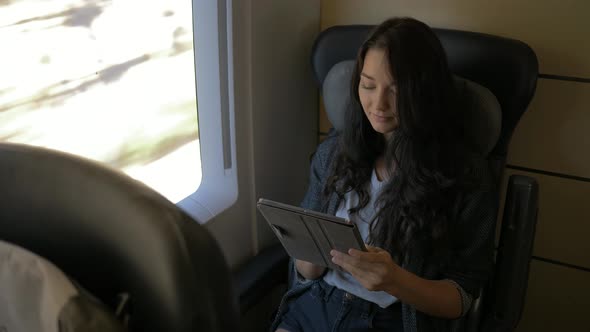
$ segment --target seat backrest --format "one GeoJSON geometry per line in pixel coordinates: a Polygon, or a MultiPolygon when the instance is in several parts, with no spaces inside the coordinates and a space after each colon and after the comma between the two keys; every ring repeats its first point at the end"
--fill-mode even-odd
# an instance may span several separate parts
{"type": "Polygon", "coordinates": [[[0,151],[0,239],[16,244],[48,259],[104,303],[113,307],[119,294],[128,294],[130,301],[129,331],[231,331],[238,329],[237,304],[233,296],[230,274],[222,252],[208,231],[166,199],[147,187],[123,174],[94,162],[60,152],[22,145],[1,143],[0,151]]]}
{"type": "MultiPolygon", "coordinates": [[[[464,85],[464,95],[473,99],[474,111],[466,114],[466,121],[471,127],[470,138],[476,141],[480,151],[487,155],[495,184],[498,189],[506,160],[509,141],[516,126],[535,92],[538,73],[538,62],[535,54],[529,46],[520,41],[479,33],[442,29],[434,29],[444,48],[452,71],[457,76],[467,79],[456,78],[456,84],[464,85]]],[[[500,240],[491,288],[484,294],[483,289],[467,317],[454,326],[453,331],[479,331],[484,327],[489,331],[503,330],[508,331],[518,324],[523,306],[536,221],[538,187],[533,178],[512,176],[509,181],[500,240]]],[[[324,103],[331,122],[336,128],[341,127],[344,120],[344,106],[348,101],[351,72],[358,50],[373,27],[366,25],[336,26],[323,31],[317,38],[312,51],[312,65],[317,82],[322,88],[324,103]]]]}
{"type": "Polygon", "coordinates": [[[520,175],[512,175],[509,179],[508,183],[500,237],[497,254],[495,274],[493,281],[493,291],[488,295],[489,299],[483,309],[486,313],[483,326],[476,330],[493,331],[511,331],[516,328],[522,315],[527,287],[530,263],[534,242],[538,210],[538,183],[532,178],[520,175]]]}

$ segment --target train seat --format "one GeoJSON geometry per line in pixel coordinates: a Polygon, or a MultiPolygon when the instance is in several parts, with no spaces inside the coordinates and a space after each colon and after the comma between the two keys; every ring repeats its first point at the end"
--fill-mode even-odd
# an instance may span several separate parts
{"type": "Polygon", "coordinates": [[[79,284],[113,310],[126,299],[128,331],[236,331],[238,327],[238,305],[234,296],[232,279],[224,257],[215,240],[207,230],[166,199],[146,186],[116,171],[95,162],[53,150],[17,144],[0,143],[0,238],[29,250],[49,260],[79,284]]]}
{"type": "MultiPolygon", "coordinates": [[[[456,76],[455,83],[461,86],[464,96],[473,103],[472,111],[465,114],[466,134],[474,141],[476,150],[486,156],[499,197],[508,146],[512,133],[534,94],[538,73],[538,64],[536,56],[532,49],[521,41],[473,32],[443,29],[434,29],[443,44],[451,69],[456,76]]],[[[520,319],[525,296],[536,221],[538,186],[534,178],[522,176],[511,176],[508,183],[493,275],[488,286],[480,291],[469,313],[464,317],[454,322],[453,331],[513,330],[520,319]]],[[[348,97],[351,67],[360,46],[372,27],[368,25],[334,26],[320,33],[312,50],[311,61],[315,77],[322,94],[326,111],[335,131],[342,126],[344,106],[348,97]]],[[[237,273],[237,281],[241,312],[246,312],[251,308],[274,287],[282,283],[287,285],[290,274],[286,271],[289,259],[280,244],[274,244],[262,251],[237,273]]]]}

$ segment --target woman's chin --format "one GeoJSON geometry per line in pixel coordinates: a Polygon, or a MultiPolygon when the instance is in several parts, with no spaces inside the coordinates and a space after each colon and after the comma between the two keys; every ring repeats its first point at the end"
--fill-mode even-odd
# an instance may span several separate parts
{"type": "Polygon", "coordinates": [[[385,126],[380,124],[376,125],[373,125],[373,129],[377,132],[383,135],[387,138],[389,138],[396,128],[396,126],[394,125],[389,125],[385,126]]]}

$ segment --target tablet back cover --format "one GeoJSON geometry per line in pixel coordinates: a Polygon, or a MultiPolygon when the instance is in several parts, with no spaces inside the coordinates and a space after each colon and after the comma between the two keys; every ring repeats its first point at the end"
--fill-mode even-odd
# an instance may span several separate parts
{"type": "Polygon", "coordinates": [[[310,262],[314,264],[340,270],[340,267],[331,262],[330,250],[333,249],[346,253],[351,247],[360,250],[364,250],[363,242],[354,224],[347,224],[330,220],[311,214],[300,211],[294,211],[274,206],[259,203],[258,207],[261,212],[289,255],[294,258],[310,262]]]}

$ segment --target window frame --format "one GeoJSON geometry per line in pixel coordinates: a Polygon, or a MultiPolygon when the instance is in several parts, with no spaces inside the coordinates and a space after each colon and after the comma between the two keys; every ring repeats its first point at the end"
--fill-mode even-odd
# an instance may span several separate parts
{"type": "Polygon", "coordinates": [[[197,104],[199,127],[199,141],[201,154],[202,180],[197,190],[176,204],[202,225],[237,202],[238,194],[235,132],[233,77],[232,16],[232,0],[192,0],[193,34],[197,104]]]}

